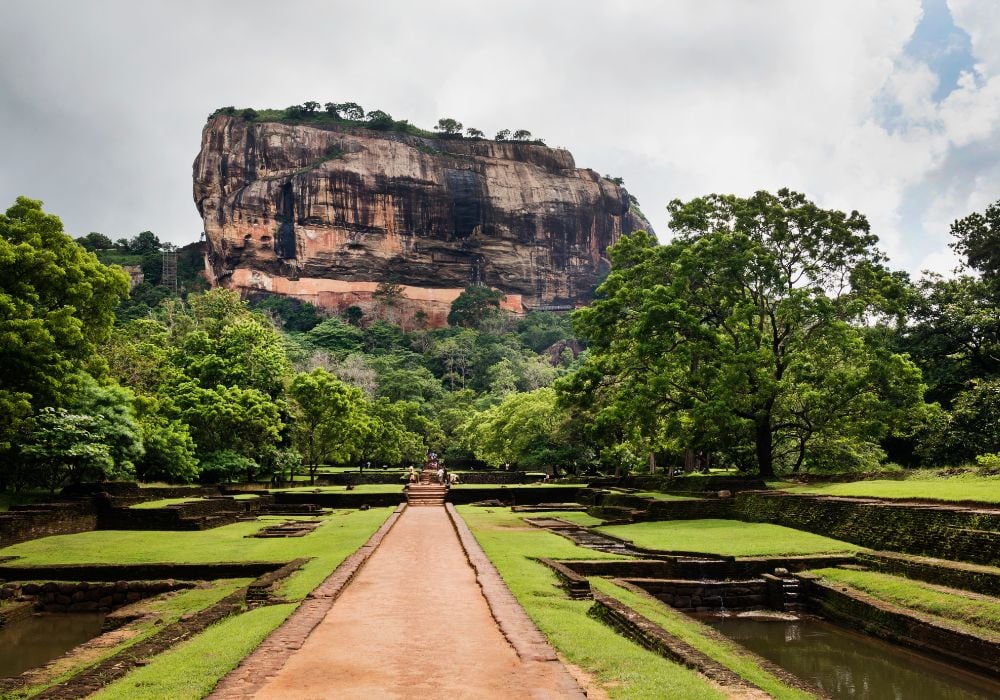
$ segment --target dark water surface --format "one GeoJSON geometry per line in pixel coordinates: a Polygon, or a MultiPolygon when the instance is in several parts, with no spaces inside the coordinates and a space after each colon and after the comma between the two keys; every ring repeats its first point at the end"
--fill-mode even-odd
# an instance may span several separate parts
{"type": "Polygon", "coordinates": [[[29,669],[42,665],[84,642],[100,634],[105,615],[101,613],[69,613],[65,614],[46,614],[36,615],[0,626],[0,678],[15,676],[29,669]]]}
{"type": "Polygon", "coordinates": [[[982,700],[1000,698],[1000,682],[938,661],[929,656],[911,651],[821,620],[807,619],[793,621],[744,619],[731,617],[700,619],[752,651],[821,688],[835,698],[882,700],[982,700]]]}

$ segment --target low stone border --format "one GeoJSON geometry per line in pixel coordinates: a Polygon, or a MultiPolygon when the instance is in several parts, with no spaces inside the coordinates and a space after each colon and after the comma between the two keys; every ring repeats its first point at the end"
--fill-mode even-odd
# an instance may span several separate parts
{"type": "MultiPolygon", "coordinates": [[[[671,634],[658,625],[623,603],[598,591],[594,591],[595,606],[592,610],[595,617],[616,629],[626,637],[664,657],[697,671],[718,684],[735,691],[748,690],[763,692],[758,686],[746,680],[730,669],[671,634]]],[[[780,667],[744,648],[745,656],[786,685],[805,691],[819,698],[830,698],[821,689],[808,683],[780,667]]],[[[626,581],[614,580],[616,584],[636,594],[655,600],[648,593],[626,581]]],[[[705,636],[714,640],[733,644],[731,640],[707,626],[704,631],[705,636]]]]}
{"type": "Polygon", "coordinates": [[[153,580],[160,579],[191,580],[210,580],[228,578],[256,578],[286,565],[287,562],[245,561],[243,562],[192,563],[99,564],[35,565],[28,566],[0,565],[0,579],[8,581],[36,581],[40,580],[83,581],[153,580]]]}
{"type": "Polygon", "coordinates": [[[539,558],[538,561],[549,568],[553,570],[559,580],[562,587],[572,599],[589,599],[593,598],[591,586],[589,580],[558,561],[547,558],[539,558]]]}
{"type": "Polygon", "coordinates": [[[318,586],[306,598],[286,620],[263,640],[260,645],[233,670],[221,679],[208,697],[218,700],[253,697],[269,680],[277,674],[294,652],[300,649],[311,632],[324,618],[335,601],[360,570],[394,525],[406,508],[406,504],[402,502],[368,541],[346,559],[318,586]]]}
{"type": "Polygon", "coordinates": [[[475,573],[494,620],[521,660],[526,663],[550,664],[549,671],[559,684],[563,697],[587,697],[576,681],[559,659],[557,654],[514,596],[473,535],[468,526],[457,512],[453,504],[447,502],[445,506],[467,558],[475,573]]]}
{"type": "Polygon", "coordinates": [[[803,583],[808,608],[832,621],[860,630],[877,637],[922,651],[964,667],[1000,677],[1000,633],[988,637],[977,635],[947,621],[879,600],[845,584],[825,582],[815,575],[807,573],[793,574],[803,583]]]}

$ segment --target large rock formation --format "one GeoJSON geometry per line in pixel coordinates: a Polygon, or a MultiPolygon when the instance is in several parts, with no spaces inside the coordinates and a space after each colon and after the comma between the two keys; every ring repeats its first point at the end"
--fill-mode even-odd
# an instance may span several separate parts
{"type": "Polygon", "coordinates": [[[427,138],[343,126],[249,121],[237,116],[216,115],[207,122],[194,166],[194,199],[203,218],[208,245],[208,274],[214,283],[248,292],[258,290],[290,295],[330,309],[367,304],[380,281],[403,284],[402,316],[423,308],[433,325],[443,324],[452,300],[469,284],[480,282],[505,292],[510,310],[575,306],[588,300],[593,287],[607,269],[606,248],[624,234],[647,226],[623,189],[589,169],[577,169],[570,152],[533,144],[472,139],[427,138]]]}

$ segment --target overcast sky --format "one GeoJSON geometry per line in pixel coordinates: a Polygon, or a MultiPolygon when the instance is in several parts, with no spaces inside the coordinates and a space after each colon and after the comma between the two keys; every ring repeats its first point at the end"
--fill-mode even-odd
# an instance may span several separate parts
{"type": "Polygon", "coordinates": [[[191,197],[191,168],[206,116],[218,106],[283,107],[307,100],[356,102],[428,128],[445,115],[492,134],[501,128],[525,129],[573,152],[579,166],[623,177],[663,240],[668,236],[665,203],[712,192],[741,194],[787,186],[802,191],[822,206],[865,212],[896,268],[948,271],[955,263],[947,247],[949,222],[1000,198],[1000,3],[990,0],[596,0],[473,2],[466,1],[212,0],[2,0],[0,18],[0,210],[21,193],[43,201],[74,236],[97,230],[117,239],[148,229],[177,244],[196,240],[202,228],[191,197]]]}

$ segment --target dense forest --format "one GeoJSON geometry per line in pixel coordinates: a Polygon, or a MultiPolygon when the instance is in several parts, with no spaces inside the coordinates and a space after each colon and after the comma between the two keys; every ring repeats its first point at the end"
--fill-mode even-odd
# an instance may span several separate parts
{"type": "Polygon", "coordinates": [[[401,328],[394,312],[400,289],[389,280],[380,285],[372,305],[332,315],[293,299],[266,295],[244,299],[229,290],[204,288],[198,245],[180,249],[177,291],[159,284],[164,245],[149,231],[116,242],[97,232],[73,240],[39,202],[22,197],[0,217],[0,490],[55,489],[69,482],[108,479],[180,482],[257,481],[315,473],[320,465],[406,466],[434,449],[452,468],[509,466],[573,474],[728,467],[768,477],[783,473],[975,464],[1000,470],[1000,202],[954,223],[951,233],[965,268],[952,278],[928,275],[917,281],[889,268],[864,215],[821,209],[801,195],[784,190],[745,198],[714,195],[670,204],[672,238],[664,245],[643,231],[623,238],[609,253],[612,265],[591,306],[567,315],[536,311],[517,318],[500,309],[498,291],[471,286],[454,303],[447,328],[428,329],[419,317],[401,328]],[[144,281],[131,289],[123,264],[142,270],[144,281]]]}

